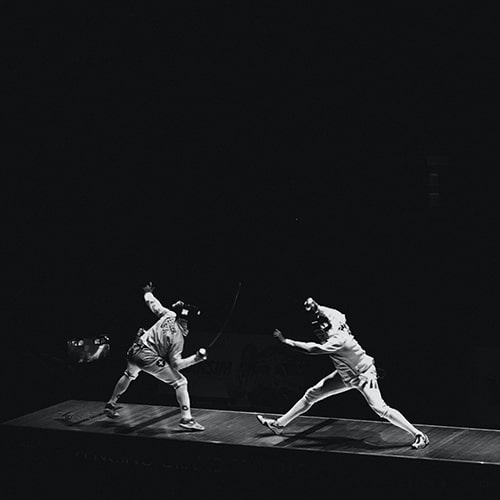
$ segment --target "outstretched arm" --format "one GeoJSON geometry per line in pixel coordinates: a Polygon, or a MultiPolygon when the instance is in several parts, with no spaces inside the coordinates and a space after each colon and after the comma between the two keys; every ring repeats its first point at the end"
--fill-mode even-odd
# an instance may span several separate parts
{"type": "Polygon", "coordinates": [[[276,329],[273,334],[274,337],[282,343],[290,347],[299,349],[306,354],[313,355],[326,355],[336,351],[338,347],[329,343],[325,344],[320,344],[313,342],[305,342],[297,341],[285,338],[281,332],[276,329]]]}

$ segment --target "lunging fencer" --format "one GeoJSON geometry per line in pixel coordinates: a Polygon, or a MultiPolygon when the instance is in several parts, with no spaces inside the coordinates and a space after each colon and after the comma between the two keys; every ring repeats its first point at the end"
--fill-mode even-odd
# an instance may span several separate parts
{"type": "Polygon", "coordinates": [[[180,426],[186,430],[195,431],[203,431],[204,427],[195,421],[191,413],[190,398],[188,391],[188,382],[185,376],[179,372],[184,369],[206,360],[206,350],[202,347],[194,354],[186,358],[182,358],[182,353],[184,346],[184,337],[188,335],[188,314],[198,314],[199,310],[180,301],[172,305],[172,310],[165,308],[153,294],[154,287],[151,282],[143,288],[145,301],[153,313],[159,317],[156,323],[147,330],[140,329],[134,342],[127,352],[127,367],[124,373],[118,381],[109,400],[105,406],[105,414],[111,418],[116,418],[120,415],[117,410],[117,400],[128,388],[131,382],[136,379],[141,371],[146,372],[172,387],[175,391],[181,414],[180,426]]]}
{"type": "Polygon", "coordinates": [[[296,418],[306,412],[317,402],[331,396],[356,388],[364,397],[368,404],[375,413],[413,436],[412,448],[419,449],[426,447],[429,442],[428,437],[414,426],[397,410],[387,405],[383,399],[377,381],[377,373],[373,357],[368,355],[353,336],[346,322],[346,317],[340,311],[320,305],[309,297],[304,304],[305,309],[312,315],[313,330],[320,343],[295,341],[285,338],[279,330],[275,330],[273,334],[276,339],[288,346],[298,349],[307,354],[316,355],[329,355],[334,365],[334,371],[306,391],[304,395],[287,413],[276,419],[265,418],[261,415],[257,415],[259,422],[267,427],[277,435],[281,434],[284,428],[296,418]]]}

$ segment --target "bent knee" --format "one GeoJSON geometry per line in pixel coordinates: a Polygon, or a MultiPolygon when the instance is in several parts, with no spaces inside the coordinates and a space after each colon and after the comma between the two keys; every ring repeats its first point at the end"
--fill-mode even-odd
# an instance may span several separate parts
{"type": "Polygon", "coordinates": [[[137,379],[138,375],[139,372],[137,372],[131,371],[127,369],[124,373],[125,376],[131,381],[137,379]]]}
{"type": "Polygon", "coordinates": [[[181,387],[186,386],[187,386],[188,382],[186,378],[187,377],[182,376],[182,377],[172,382],[170,385],[176,390],[181,387]]]}

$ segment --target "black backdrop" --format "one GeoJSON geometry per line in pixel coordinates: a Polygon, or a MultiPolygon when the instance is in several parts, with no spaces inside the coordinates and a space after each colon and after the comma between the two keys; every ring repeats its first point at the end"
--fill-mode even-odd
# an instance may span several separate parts
{"type": "MultiPolygon", "coordinates": [[[[141,285],[153,279],[162,301],[184,298],[204,308],[196,329],[215,334],[225,319],[239,280],[243,286],[227,331],[268,336],[276,325],[299,338],[307,338],[300,306],[308,295],[345,312],[359,340],[390,374],[385,381],[386,398],[403,407],[419,422],[497,427],[499,373],[496,302],[498,295],[498,181],[494,90],[496,83],[495,38],[491,13],[478,6],[466,12],[404,7],[384,12],[374,8],[294,9],[289,6],[260,8],[186,4],[153,12],[134,8],[63,11],[49,8],[12,13],[4,18],[4,115],[7,127],[2,137],[3,237],[3,286],[5,418],[71,396],[105,398],[121,368],[121,357],[137,327],[152,320],[142,302],[141,285]],[[90,365],[76,375],[65,359],[66,339],[103,333],[112,336],[114,357],[105,366],[90,365]],[[434,167],[440,175],[440,200],[436,207],[429,206],[429,174],[434,167]],[[447,166],[430,167],[428,157],[447,156],[447,166]]],[[[147,391],[135,395],[148,400],[147,391]]]]}

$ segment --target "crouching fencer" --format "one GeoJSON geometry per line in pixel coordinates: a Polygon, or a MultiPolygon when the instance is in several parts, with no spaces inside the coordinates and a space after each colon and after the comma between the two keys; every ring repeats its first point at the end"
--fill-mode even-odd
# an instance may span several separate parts
{"type": "Polygon", "coordinates": [[[194,420],[191,413],[190,401],[187,378],[179,372],[207,359],[206,350],[201,348],[194,354],[186,358],[181,358],[184,345],[184,337],[188,335],[188,325],[187,318],[190,313],[198,314],[199,310],[180,301],[171,306],[173,310],[164,307],[152,293],[154,288],[151,282],[143,288],[145,301],[153,313],[159,317],[158,321],[148,330],[140,329],[133,344],[127,352],[127,367],[124,373],[118,381],[109,400],[105,406],[105,414],[112,419],[119,416],[117,409],[117,400],[128,388],[131,382],[136,379],[141,371],[146,372],[172,387],[175,391],[181,414],[180,426],[186,430],[195,431],[203,431],[204,427],[194,420]]]}
{"type": "Polygon", "coordinates": [[[306,412],[317,402],[331,396],[356,388],[364,397],[369,405],[375,413],[413,436],[412,448],[419,449],[426,447],[429,442],[428,437],[414,426],[397,410],[387,405],[383,399],[377,381],[377,373],[373,358],[366,353],[351,333],[346,321],[345,315],[334,309],[319,305],[313,299],[309,298],[304,303],[305,310],[309,312],[312,317],[313,330],[320,343],[295,341],[285,338],[279,330],[275,330],[273,334],[276,339],[288,346],[298,349],[307,354],[316,355],[329,355],[333,362],[335,370],[305,392],[304,396],[286,413],[277,419],[268,419],[259,414],[257,417],[260,423],[266,426],[276,434],[280,435],[284,428],[297,417],[306,412]]]}

